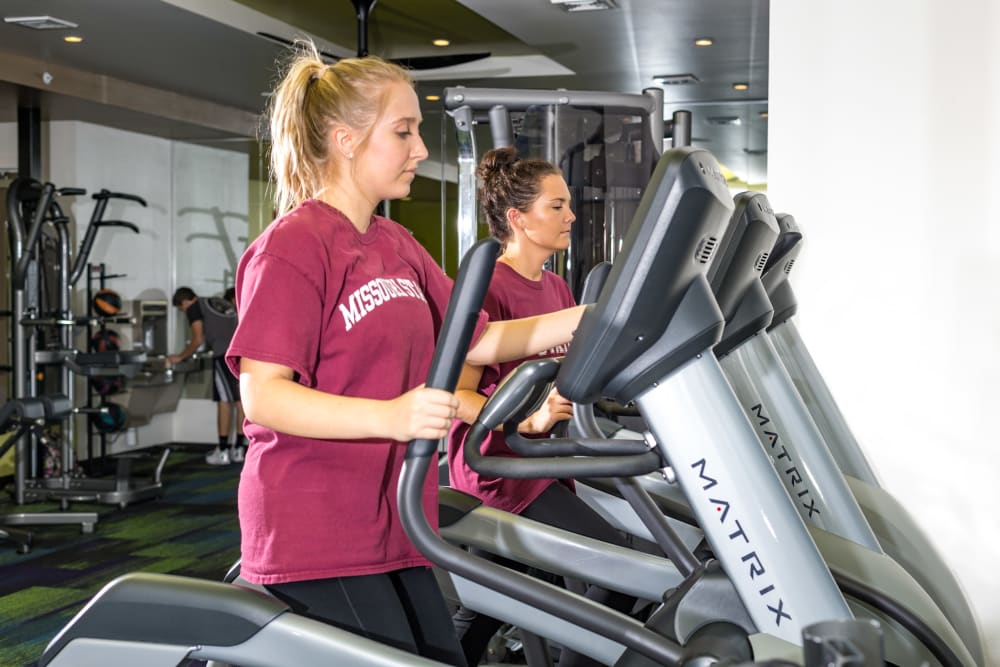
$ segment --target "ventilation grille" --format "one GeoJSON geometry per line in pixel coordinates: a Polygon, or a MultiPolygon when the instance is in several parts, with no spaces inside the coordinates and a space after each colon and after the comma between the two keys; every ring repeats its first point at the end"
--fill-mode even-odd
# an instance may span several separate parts
{"type": "Polygon", "coordinates": [[[740,116],[709,116],[704,118],[704,122],[709,125],[718,126],[739,126],[742,124],[742,120],[740,116]]]}
{"type": "Polygon", "coordinates": [[[766,264],[767,260],[769,256],[769,252],[764,252],[759,256],[755,265],[755,270],[760,273],[764,268],[766,264]]]}
{"type": "Polygon", "coordinates": [[[702,243],[696,255],[697,261],[702,264],[707,264],[712,257],[717,246],[718,241],[716,237],[707,237],[702,243]]]}
{"type": "Polygon", "coordinates": [[[700,83],[700,79],[696,75],[689,73],[685,73],[683,74],[678,74],[658,75],[653,77],[653,80],[657,83],[667,86],[680,85],[688,85],[700,83]]]}
{"type": "Polygon", "coordinates": [[[79,24],[49,16],[25,16],[23,17],[5,17],[3,22],[11,24],[19,25],[23,27],[39,30],[66,29],[77,28],[79,24]]]}
{"type": "Polygon", "coordinates": [[[564,10],[568,12],[579,12],[586,11],[605,10],[615,8],[616,6],[613,0],[549,0],[554,5],[560,6],[564,10]]]}
{"type": "Polygon", "coordinates": [[[784,269],[784,273],[789,274],[790,273],[794,264],[796,260],[795,259],[791,259],[785,264],[784,269]]]}

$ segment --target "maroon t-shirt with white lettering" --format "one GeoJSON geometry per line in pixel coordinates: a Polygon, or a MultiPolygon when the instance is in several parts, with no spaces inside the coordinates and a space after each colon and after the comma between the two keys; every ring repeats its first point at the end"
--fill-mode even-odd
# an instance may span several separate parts
{"type": "MultiPolygon", "coordinates": [[[[343,214],[321,201],[309,200],[276,221],[249,247],[241,259],[236,278],[240,320],[225,359],[237,375],[241,357],[291,367],[301,385],[331,394],[378,399],[393,399],[425,381],[434,346],[452,288],[452,282],[405,228],[388,219],[373,215],[369,229],[362,235],[343,214]]],[[[356,441],[314,439],[283,434],[247,421],[244,430],[251,443],[243,466],[238,495],[243,576],[252,583],[265,584],[369,574],[428,564],[404,534],[397,513],[396,487],[407,443],[376,439],[356,441]]],[[[437,479],[429,474],[423,493],[424,505],[433,526],[437,525],[437,479]]]]}
{"type": "MultiPolygon", "coordinates": [[[[560,276],[544,270],[540,281],[525,278],[503,262],[497,262],[483,307],[491,321],[516,319],[549,313],[577,305],[567,284],[560,276]]],[[[456,419],[449,434],[448,456],[450,483],[452,487],[477,497],[490,507],[519,514],[529,505],[553,482],[562,481],[571,489],[575,488],[571,480],[498,478],[481,475],[466,465],[462,449],[470,426],[456,419]]],[[[568,345],[561,345],[534,356],[519,360],[485,367],[479,386],[480,393],[490,397],[501,380],[528,359],[564,356],[568,350],[568,345]]],[[[483,455],[507,457],[519,457],[517,453],[510,449],[500,431],[494,430],[489,433],[481,447],[483,455]]]]}

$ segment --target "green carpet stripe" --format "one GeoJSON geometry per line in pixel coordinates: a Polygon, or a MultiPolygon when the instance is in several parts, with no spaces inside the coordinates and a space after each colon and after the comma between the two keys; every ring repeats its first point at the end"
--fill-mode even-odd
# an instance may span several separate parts
{"type": "Polygon", "coordinates": [[[188,567],[198,560],[194,558],[186,558],[177,556],[170,558],[165,558],[145,564],[141,567],[141,571],[152,573],[169,574],[188,567]]]}
{"type": "Polygon", "coordinates": [[[176,507],[169,507],[145,514],[140,521],[107,522],[101,527],[100,534],[104,537],[114,539],[147,540],[153,540],[162,539],[158,533],[163,530],[163,526],[175,515],[182,510],[176,507]]]}
{"type": "Polygon", "coordinates": [[[22,641],[18,642],[15,638],[10,638],[12,644],[9,648],[0,643],[0,663],[6,667],[18,667],[32,664],[39,658],[48,642],[39,640],[26,642],[22,641]]]}
{"type": "Polygon", "coordinates": [[[232,544],[232,536],[221,534],[212,539],[207,535],[200,535],[198,541],[188,542],[175,541],[168,543],[157,544],[132,552],[136,555],[147,557],[180,557],[184,556],[193,558],[206,556],[232,544]]]}
{"type": "Polygon", "coordinates": [[[146,518],[142,523],[134,522],[103,529],[102,536],[112,538],[157,543],[175,539],[187,533],[212,526],[219,521],[218,517],[202,515],[196,516],[180,514],[180,508],[176,508],[167,513],[163,513],[159,516],[146,518]]]}

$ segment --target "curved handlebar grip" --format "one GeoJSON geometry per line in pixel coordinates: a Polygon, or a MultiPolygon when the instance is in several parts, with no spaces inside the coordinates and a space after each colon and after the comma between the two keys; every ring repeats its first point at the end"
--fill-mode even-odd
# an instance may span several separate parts
{"type": "Polygon", "coordinates": [[[109,220],[107,221],[100,221],[95,223],[95,226],[100,227],[124,227],[129,229],[136,233],[140,233],[139,227],[133,223],[127,221],[113,220],[109,220]]]}
{"type": "MultiPolygon", "coordinates": [[[[646,474],[662,468],[664,464],[658,452],[643,446],[641,453],[616,452],[612,454],[600,452],[589,456],[565,455],[556,451],[555,456],[540,456],[532,458],[488,456],[481,453],[480,448],[485,437],[490,431],[477,422],[467,433],[463,447],[465,462],[469,467],[483,475],[515,479],[604,477],[630,477],[646,474]]],[[[605,445],[607,450],[619,446],[613,440],[593,441],[605,445]]],[[[638,442],[622,440],[622,450],[632,449],[638,442]]]]}
{"type": "Polygon", "coordinates": [[[518,417],[522,419],[535,410],[537,405],[545,396],[547,385],[555,379],[560,366],[559,360],[552,358],[525,361],[504,379],[483,406],[477,418],[487,429],[493,429],[505,422],[518,417]]]}
{"type": "MultiPolygon", "coordinates": [[[[501,247],[500,242],[492,238],[486,238],[473,245],[462,259],[456,281],[440,331],[426,382],[426,387],[453,391],[461,371],[493,272],[497,256],[501,247]]],[[[437,442],[428,438],[411,441],[405,458],[428,457],[437,452],[437,442]]]]}
{"type": "Polygon", "coordinates": [[[136,195],[127,194],[108,191],[107,189],[103,189],[99,192],[94,194],[93,197],[96,200],[105,200],[113,198],[131,201],[138,203],[144,207],[148,206],[146,200],[136,195]]]}
{"type": "Polygon", "coordinates": [[[598,430],[596,434],[588,433],[586,438],[527,438],[518,432],[518,425],[530,414],[538,409],[538,404],[547,395],[549,383],[555,379],[560,367],[560,360],[553,357],[526,361],[504,379],[482,408],[476,422],[489,432],[502,424],[506,443],[513,451],[523,456],[533,458],[583,456],[619,456],[642,455],[651,450],[643,440],[608,439],[598,430]]]}
{"type": "Polygon", "coordinates": [[[529,458],[598,456],[605,457],[615,457],[641,455],[651,451],[650,446],[643,440],[607,438],[596,437],[592,438],[550,438],[532,439],[522,436],[516,429],[517,421],[512,420],[504,424],[504,434],[506,443],[510,449],[522,456],[529,458]]]}

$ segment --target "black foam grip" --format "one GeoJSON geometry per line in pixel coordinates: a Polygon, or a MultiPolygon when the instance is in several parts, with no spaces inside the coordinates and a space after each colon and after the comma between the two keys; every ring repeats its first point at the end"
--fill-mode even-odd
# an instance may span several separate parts
{"type": "MultiPolygon", "coordinates": [[[[453,391],[457,383],[495,266],[496,259],[501,247],[500,242],[492,238],[486,238],[473,245],[462,259],[456,281],[440,331],[426,382],[426,387],[453,391]]],[[[411,441],[406,458],[428,456],[437,453],[437,441],[425,439],[411,441]]]]}

